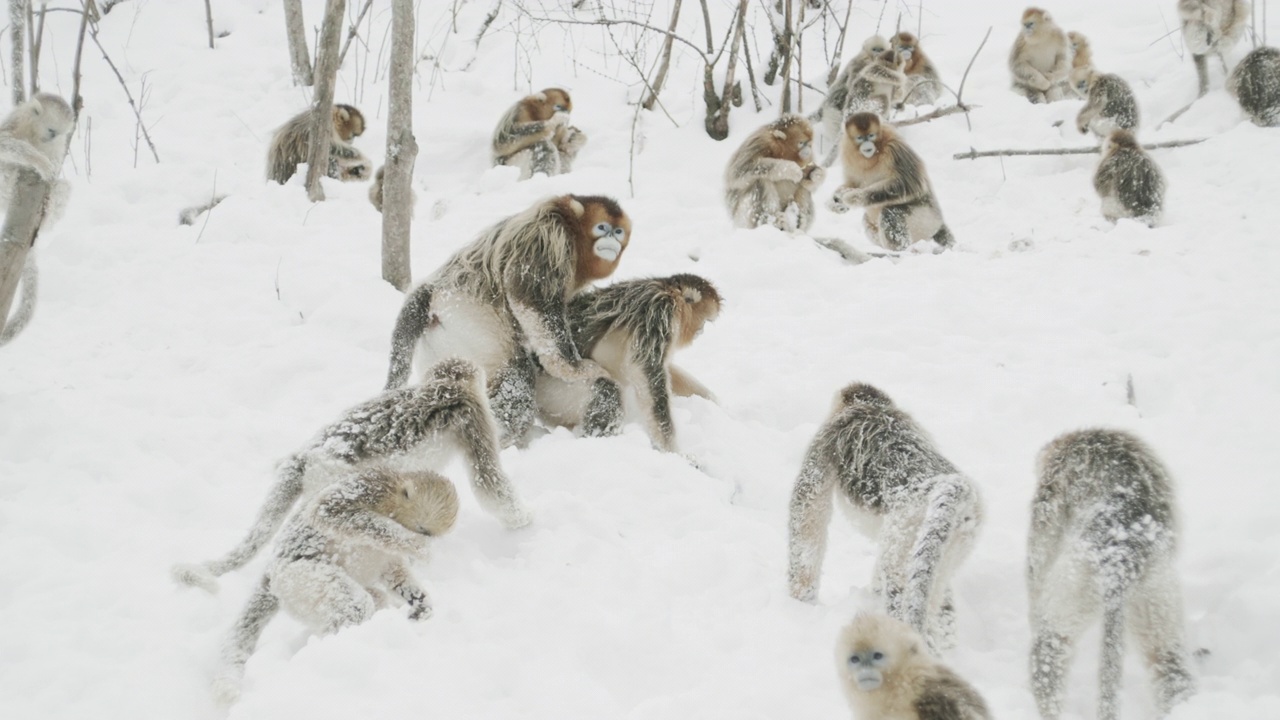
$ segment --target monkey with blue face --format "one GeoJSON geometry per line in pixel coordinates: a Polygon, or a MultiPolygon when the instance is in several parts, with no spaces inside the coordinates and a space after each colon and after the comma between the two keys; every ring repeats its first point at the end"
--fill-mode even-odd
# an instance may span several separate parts
{"type": "Polygon", "coordinates": [[[989,720],[991,716],[983,698],[968,682],[929,655],[922,640],[911,627],[888,616],[862,613],[843,629],[837,641],[835,657],[838,676],[856,720],[989,720]]]}
{"type": "Polygon", "coordinates": [[[498,222],[458,252],[424,282],[409,291],[394,328],[387,389],[403,386],[451,356],[478,364],[487,379],[489,399],[504,445],[521,444],[535,417],[534,381],[540,371],[566,383],[587,388],[592,396],[582,430],[589,435],[615,434],[621,425],[621,390],[603,367],[578,351],[566,314],[568,300],[592,282],[612,275],[630,241],[631,221],[616,201],[609,197],[566,195],[543,200],[522,212],[498,222]]]}

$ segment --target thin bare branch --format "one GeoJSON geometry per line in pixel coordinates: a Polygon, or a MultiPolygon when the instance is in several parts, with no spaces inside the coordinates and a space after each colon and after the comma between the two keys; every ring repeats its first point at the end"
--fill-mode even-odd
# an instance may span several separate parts
{"type": "Polygon", "coordinates": [[[156,163],[160,162],[155,146],[142,119],[140,108],[134,99],[123,77],[99,41],[96,23],[90,29],[90,37],[115,75],[122,88],[135,115],[138,127],[150,150],[156,163]]]}
{"type": "MultiPolygon", "coordinates": [[[[979,151],[972,149],[968,152],[953,155],[953,159],[960,160],[987,157],[1028,156],[1045,156],[1098,154],[1102,151],[1100,145],[1082,148],[1035,149],[1025,150],[1013,149],[986,151],[979,151]]],[[[1177,140],[1141,145],[1144,149],[1149,150],[1173,148],[1188,146],[1204,142],[1207,138],[1177,140]]]]}
{"type": "MultiPolygon", "coordinates": [[[[339,54],[338,65],[340,68],[353,39],[357,36],[359,26],[368,11],[371,7],[373,0],[366,0],[357,17],[350,27],[342,48],[339,54]]],[[[494,13],[496,16],[496,7],[494,13]]]]}

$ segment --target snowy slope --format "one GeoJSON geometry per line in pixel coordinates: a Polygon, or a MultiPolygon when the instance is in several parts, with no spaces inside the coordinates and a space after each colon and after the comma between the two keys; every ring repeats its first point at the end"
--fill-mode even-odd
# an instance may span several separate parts
{"type": "MultiPolygon", "coordinates": [[[[638,424],[614,439],[584,440],[558,429],[502,457],[536,521],[511,533],[478,508],[456,467],[464,504],[458,524],[416,571],[435,601],[435,617],[416,625],[395,609],[335,636],[315,639],[283,615],[264,634],[231,717],[675,718],[848,717],[831,668],[834,633],[864,603],[875,549],[837,514],[818,603],[795,603],[785,592],[786,503],[801,456],[839,386],[856,379],[876,383],[916,417],[982,489],[988,516],[975,551],[956,576],[960,645],[946,660],[980,689],[999,718],[1036,716],[1026,679],[1025,537],[1035,450],[1061,431],[1096,424],[1133,429],[1158,451],[1177,476],[1185,530],[1180,561],[1191,641],[1212,651],[1201,663],[1201,691],[1172,718],[1280,717],[1280,619],[1280,493],[1274,488],[1280,349],[1278,132],[1249,125],[1213,74],[1213,92],[1173,125],[1153,126],[1194,96],[1194,71],[1173,28],[1175,4],[1078,0],[1049,7],[1061,25],[1089,35],[1098,67],[1125,76],[1140,98],[1144,141],[1210,136],[1203,145],[1156,152],[1170,187],[1160,228],[1101,220],[1089,156],[952,161],[960,150],[1087,145],[1072,127],[1079,101],[1034,107],[1009,92],[1005,60],[1023,5],[1009,0],[925,2],[921,41],[953,88],[989,25],[995,27],[966,84],[973,130],[957,115],[902,131],[926,162],[959,248],[850,267],[808,242],[770,229],[732,230],[721,203],[721,169],[738,142],[775,115],[779,88],[762,87],[771,107],[734,109],[730,140],[716,144],[703,133],[699,60],[679,49],[661,111],[639,115],[632,191],[628,176],[637,77],[602,28],[534,26],[509,7],[475,51],[470,42],[491,2],[456,3],[420,3],[413,275],[421,278],[488,224],[556,192],[614,194],[636,227],[619,277],[696,271],[719,285],[726,310],[681,360],[722,402],[675,401],[679,438],[706,472],[652,449],[638,424]],[[556,84],[574,91],[574,122],[591,136],[572,175],[515,183],[508,168],[488,168],[488,135],[501,112],[523,93],[556,84]]],[[[217,596],[172,585],[168,565],[216,556],[241,536],[261,502],[274,463],[343,410],[380,390],[399,294],[379,279],[380,220],[359,184],[327,183],[328,202],[309,204],[298,177],[284,188],[261,180],[270,130],[306,105],[308,94],[290,84],[279,1],[216,1],[217,50],[207,49],[200,4],[129,0],[102,19],[101,39],[143,105],[162,163],[134,150],[134,117],[114,76],[91,47],[85,55],[86,117],[65,169],[74,189],[66,217],[36,245],[42,276],[39,311],[25,335],[0,351],[0,716],[11,718],[219,718],[207,688],[220,644],[264,563],[226,577],[217,596]],[[216,192],[230,195],[201,225],[178,227],[176,213],[216,192]]],[[[377,159],[385,146],[385,40],[390,11],[378,2],[341,70],[337,98],[362,107],[372,127],[356,144],[377,159]]],[[[69,96],[75,18],[55,13],[47,29],[43,88],[69,96]]],[[[1068,692],[1070,717],[1094,716],[1097,632],[1085,639],[1068,692]]],[[[1153,716],[1140,665],[1130,656],[1123,699],[1126,717],[1153,716]]],[[[842,236],[867,250],[858,215],[820,214],[814,234],[842,236]]],[[[855,3],[851,47],[874,30],[880,3],[855,3]]],[[[806,46],[805,77],[821,85],[823,54],[816,28],[806,46]]],[[[679,32],[701,42],[696,4],[687,3],[679,32]]],[[[754,46],[770,45],[762,9],[753,2],[754,46]]],[[[318,24],[324,2],[306,0],[308,27],[318,24]]],[[[547,13],[568,18],[565,0],[543,0],[547,13]]],[[[637,31],[615,27],[613,37],[628,50],[637,31]]],[[[669,2],[659,1],[649,22],[665,25],[669,2]]],[[[721,27],[732,3],[710,2],[721,27]]],[[[644,63],[652,63],[659,39],[648,35],[644,63]]],[[[840,184],[833,171],[820,197],[840,184]]]]}

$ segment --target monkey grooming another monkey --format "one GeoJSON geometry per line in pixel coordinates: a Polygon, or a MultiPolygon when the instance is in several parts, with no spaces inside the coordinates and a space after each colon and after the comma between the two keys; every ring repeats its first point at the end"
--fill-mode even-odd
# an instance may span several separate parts
{"type": "Polygon", "coordinates": [[[395,324],[386,387],[393,388],[407,384],[416,364],[420,373],[447,357],[463,357],[481,366],[488,380],[488,394],[505,445],[522,443],[535,417],[534,388],[537,367],[565,382],[590,388],[593,398],[583,429],[589,435],[615,434],[622,423],[620,387],[596,361],[583,358],[574,343],[566,317],[568,299],[592,282],[612,275],[631,238],[631,221],[615,200],[606,197],[565,195],[541,201],[524,211],[499,222],[459,251],[423,283],[409,291],[395,324]]]}
{"type": "Polygon", "coordinates": [[[1037,7],[1028,7],[1022,15],[1022,29],[1015,40],[1008,62],[1013,78],[1013,89],[1025,95],[1033,103],[1052,102],[1066,98],[1071,67],[1071,58],[1065,33],[1056,25],[1048,12],[1037,7]]]}
{"type": "Polygon", "coordinates": [[[823,144],[826,148],[826,155],[822,165],[829,168],[834,162],[837,155],[844,120],[851,111],[848,104],[851,87],[865,65],[875,57],[885,52],[890,47],[888,41],[877,35],[866,39],[858,53],[849,60],[829,87],[823,103],[819,110],[808,117],[809,122],[821,121],[823,132],[823,144]]]}
{"type": "MultiPolygon", "coordinates": [[[[653,445],[666,452],[678,452],[671,410],[671,395],[695,395],[714,400],[709,390],[671,361],[675,351],[691,344],[706,324],[719,316],[721,296],[711,282],[693,274],[678,274],[674,276],[623,281],[598,289],[590,289],[572,297],[566,314],[575,344],[582,355],[596,361],[625,389],[630,389],[638,398],[653,445]]],[[[540,372],[536,388],[538,409],[545,420],[572,427],[582,422],[591,398],[580,388],[540,372]]]]}
{"type": "Polygon", "coordinates": [[[991,716],[985,702],[976,689],[949,668],[930,657],[917,633],[910,627],[890,617],[877,614],[860,613],[840,633],[835,650],[837,673],[855,720],[990,720],[991,716]]]}
{"type": "Polygon", "coordinates": [[[898,135],[894,129],[872,113],[856,113],[846,121],[842,152],[845,183],[835,192],[828,208],[842,214],[855,206],[864,206],[864,225],[870,241],[890,250],[903,250],[918,240],[933,240],[941,248],[951,247],[956,241],[945,223],[922,160],[898,135]]]}
{"type": "Polygon", "coordinates": [[[1118,719],[1125,636],[1135,637],[1151,674],[1159,717],[1166,715],[1175,704],[1195,692],[1184,639],[1181,597],[1174,561],[1177,532],[1173,489],[1169,474],[1149,447],[1131,434],[1116,430],[1091,429],[1063,434],[1044,447],[1037,460],[1038,481],[1032,505],[1027,571],[1033,644],[1030,659],[1031,685],[1041,717],[1047,720],[1060,718],[1063,687],[1075,641],[1101,615],[1103,627],[1098,720],[1118,719]]]}
{"type": "Polygon", "coordinates": [[[847,501],[859,528],[878,527],[879,556],[877,561],[875,588],[890,616],[905,622],[926,638],[933,653],[954,645],[954,610],[949,585],[952,574],[969,552],[982,519],[981,503],[975,485],[940,454],[924,430],[883,392],[868,384],[854,383],[838,392],[834,410],[810,444],[793,489],[790,502],[788,579],[791,596],[806,602],[816,599],[834,497],[837,492],[847,501]]]}
{"type": "Polygon", "coordinates": [[[569,171],[576,156],[587,140],[585,133],[575,127],[568,125],[572,102],[568,92],[560,88],[549,88],[521,99],[506,112],[494,132],[492,143],[492,157],[494,166],[508,165],[520,168],[520,180],[528,179],[535,173],[541,172],[549,176],[561,174],[569,171]]]}
{"type": "Polygon", "coordinates": [[[223,648],[222,665],[214,681],[214,692],[224,704],[237,699],[245,666],[263,630],[281,607],[317,632],[327,634],[368,620],[376,609],[386,605],[385,587],[408,604],[410,620],[427,620],[432,610],[427,593],[414,581],[408,565],[426,557],[429,540],[448,531],[454,524],[459,509],[456,491],[448,480],[432,472],[395,472],[375,467],[339,480],[316,495],[294,516],[282,534],[273,560],[233,628],[223,648]]]}
{"type": "MultiPolygon", "coordinates": [[[[332,109],[334,132],[328,139],[330,150],[326,176],[343,181],[368,180],[373,172],[372,162],[349,142],[354,138],[364,133],[365,121],[361,112],[351,105],[335,104],[332,109]]],[[[310,150],[310,126],[312,110],[308,109],[296,115],[275,131],[269,146],[267,165],[267,178],[283,185],[295,174],[297,165],[308,161],[310,150]]]]}

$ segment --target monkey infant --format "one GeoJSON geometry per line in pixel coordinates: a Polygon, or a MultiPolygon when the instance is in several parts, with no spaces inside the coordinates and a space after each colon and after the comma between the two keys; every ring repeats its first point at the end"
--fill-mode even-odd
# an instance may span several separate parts
{"type": "Polygon", "coordinates": [[[908,626],[888,616],[860,613],[840,634],[836,646],[836,665],[841,684],[856,720],[988,720],[991,716],[983,698],[972,686],[949,668],[930,657],[917,633],[908,626]]]}
{"type": "Polygon", "coordinates": [[[318,632],[331,633],[363,622],[388,601],[383,588],[392,591],[410,606],[409,619],[424,620],[432,614],[428,594],[413,580],[407,564],[426,557],[429,539],[451,529],[459,510],[457,494],[451,482],[432,472],[397,472],[375,467],[335,483],[312,498],[290,521],[277,544],[275,556],[233,628],[223,650],[222,667],[214,681],[215,692],[224,703],[236,699],[244,667],[264,629],[280,607],[318,632]]]}
{"type": "Polygon", "coordinates": [[[568,124],[572,101],[568,92],[560,88],[547,88],[540,92],[523,98],[508,110],[495,130],[492,142],[493,165],[509,165],[519,168],[521,180],[527,179],[535,173],[541,172],[549,176],[569,172],[578,153],[588,139],[581,130],[568,124]]]}

